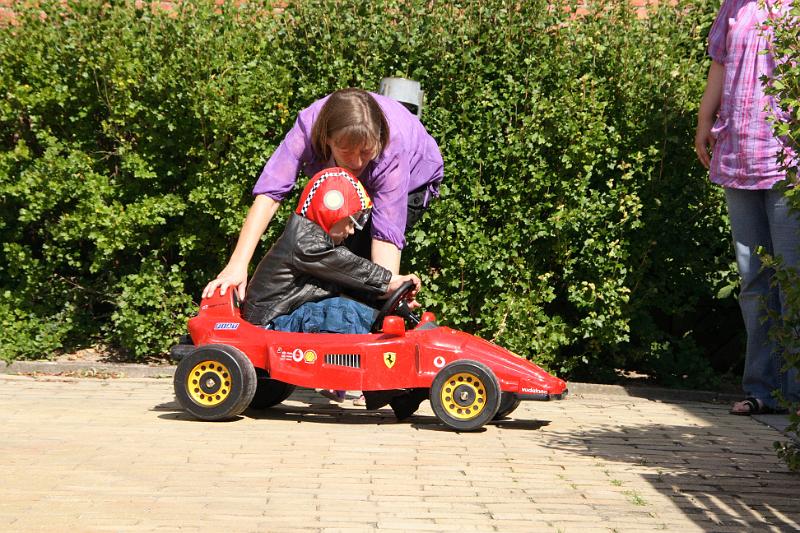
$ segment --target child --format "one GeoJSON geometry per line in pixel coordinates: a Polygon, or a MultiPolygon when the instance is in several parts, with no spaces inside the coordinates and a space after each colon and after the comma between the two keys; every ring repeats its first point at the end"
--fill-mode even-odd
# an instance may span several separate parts
{"type": "MultiPolygon", "coordinates": [[[[361,229],[368,219],[372,205],[371,199],[359,181],[343,168],[331,168],[319,172],[307,184],[301,195],[298,207],[289,220],[284,231],[259,264],[247,288],[243,309],[243,317],[250,322],[281,331],[348,333],[368,333],[377,314],[375,309],[351,297],[378,297],[392,292],[409,280],[415,283],[412,299],[421,286],[417,275],[394,275],[383,267],[355,254],[340,244],[357,229],[361,229]]],[[[386,401],[371,401],[367,393],[367,407],[373,410],[390,402],[399,420],[411,416],[425,397],[419,390],[397,395],[375,394],[386,401]]]]}

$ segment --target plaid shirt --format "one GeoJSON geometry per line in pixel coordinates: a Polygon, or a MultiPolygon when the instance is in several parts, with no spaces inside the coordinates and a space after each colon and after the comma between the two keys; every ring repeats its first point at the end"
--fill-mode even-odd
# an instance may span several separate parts
{"type": "Polygon", "coordinates": [[[711,133],[717,138],[711,162],[710,178],[713,183],[736,189],[770,189],[777,182],[785,178],[785,174],[777,162],[777,157],[783,146],[780,139],[774,137],[769,116],[784,117],[773,98],[765,95],[760,77],[772,75],[775,64],[773,56],[766,52],[770,44],[770,36],[764,24],[771,14],[787,12],[791,5],[791,0],[766,0],[766,7],[763,0],[725,0],[710,31],[708,52],[712,59],[725,67],[724,82],[718,117],[711,133]]]}

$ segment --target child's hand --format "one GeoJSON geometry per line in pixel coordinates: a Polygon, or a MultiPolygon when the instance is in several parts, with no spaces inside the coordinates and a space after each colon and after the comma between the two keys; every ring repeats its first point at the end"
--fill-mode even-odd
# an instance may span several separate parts
{"type": "Polygon", "coordinates": [[[409,293],[407,297],[408,307],[413,310],[421,306],[420,305],[415,298],[421,287],[421,280],[414,274],[407,275],[393,275],[389,283],[387,291],[387,295],[392,293],[407,281],[411,281],[414,283],[414,287],[409,293]]]}

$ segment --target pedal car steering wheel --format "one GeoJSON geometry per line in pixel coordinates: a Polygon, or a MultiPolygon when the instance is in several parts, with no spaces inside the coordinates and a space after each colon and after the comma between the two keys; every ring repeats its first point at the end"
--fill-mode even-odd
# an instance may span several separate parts
{"type": "Polygon", "coordinates": [[[419,323],[419,319],[412,313],[405,302],[408,295],[414,289],[415,285],[413,281],[410,280],[403,283],[387,300],[379,311],[371,328],[371,332],[378,332],[382,327],[384,318],[389,315],[396,314],[413,322],[419,323]]]}

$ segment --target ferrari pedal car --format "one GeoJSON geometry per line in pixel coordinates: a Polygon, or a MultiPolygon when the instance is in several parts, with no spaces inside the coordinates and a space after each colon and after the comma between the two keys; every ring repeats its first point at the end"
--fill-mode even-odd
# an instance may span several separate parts
{"type": "Polygon", "coordinates": [[[243,320],[233,290],[202,300],[198,314],[188,321],[189,336],[171,350],[173,357],[179,361],[174,378],[175,394],[182,407],[196,418],[209,421],[227,419],[237,416],[247,408],[267,408],[281,403],[298,387],[340,390],[381,391],[400,389],[427,389],[434,414],[446,426],[455,430],[476,430],[491,420],[506,417],[518,407],[521,401],[561,399],[568,393],[566,383],[526,360],[495,344],[472,335],[437,324],[435,316],[427,311],[419,318],[408,310],[405,298],[414,286],[408,281],[388,299],[376,318],[372,334],[297,333],[279,332],[254,325],[243,320]]]}

